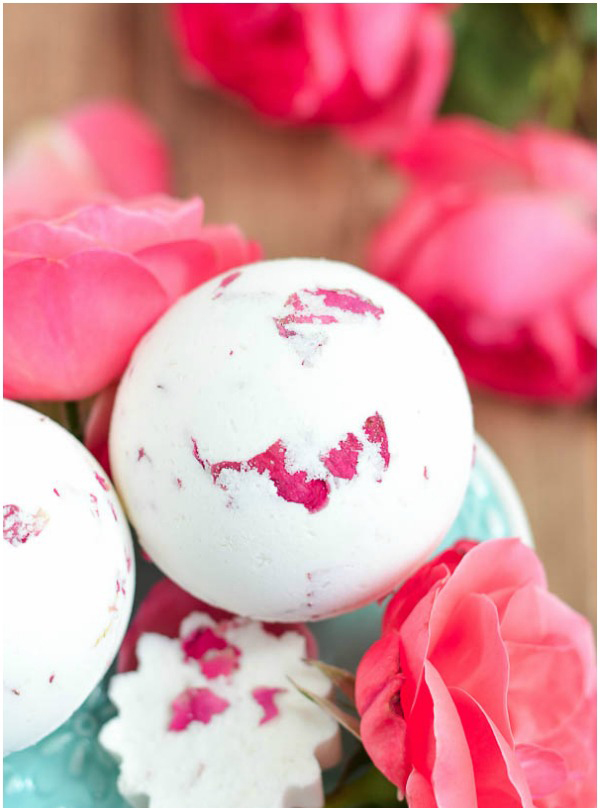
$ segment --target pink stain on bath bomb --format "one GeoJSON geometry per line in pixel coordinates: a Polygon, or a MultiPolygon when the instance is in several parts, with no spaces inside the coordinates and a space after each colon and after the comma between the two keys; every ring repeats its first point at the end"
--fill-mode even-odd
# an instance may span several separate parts
{"type": "Polygon", "coordinates": [[[235,646],[231,644],[221,635],[216,633],[209,627],[200,627],[181,640],[181,646],[186,658],[195,660],[199,662],[202,673],[209,679],[229,675],[235,671],[239,666],[238,658],[241,654],[240,650],[235,646]]]}
{"type": "Polygon", "coordinates": [[[168,727],[169,731],[183,731],[193,722],[208,724],[214,716],[224,712],[229,706],[229,702],[217,695],[207,688],[189,688],[176,697],[171,706],[172,717],[168,727]]]}
{"type": "Polygon", "coordinates": [[[334,477],[348,480],[353,479],[357,472],[357,466],[360,453],[363,449],[363,445],[359,439],[352,433],[348,433],[345,439],[340,441],[337,448],[332,449],[321,458],[324,465],[334,477]]]}

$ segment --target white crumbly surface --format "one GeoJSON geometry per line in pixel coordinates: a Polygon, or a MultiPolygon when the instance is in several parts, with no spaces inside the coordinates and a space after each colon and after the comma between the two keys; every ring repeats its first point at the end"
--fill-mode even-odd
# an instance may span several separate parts
{"type": "MultiPolygon", "coordinates": [[[[143,634],[137,645],[138,670],[111,678],[109,694],[119,714],[103,728],[99,741],[120,760],[119,790],[132,804],[152,808],[198,808],[203,805],[212,808],[318,808],[324,803],[320,768],[334,765],[340,757],[340,740],[336,721],[295,689],[290,680],[323,697],[329,693],[330,683],[320,672],[304,663],[305,639],[294,630],[277,637],[265,632],[259,623],[238,619],[215,629],[240,651],[238,668],[228,675],[205,678],[196,659],[186,659],[180,641],[155,634],[143,634]],[[179,731],[170,730],[173,700],[189,688],[206,688],[229,704],[225,710],[211,716],[207,724],[195,720],[179,731]],[[273,699],[278,712],[266,722],[264,710],[252,695],[256,688],[282,688],[273,699]]],[[[181,624],[182,638],[200,627],[217,627],[209,616],[195,612],[181,624]]]]}
{"type": "Polygon", "coordinates": [[[29,746],[55,729],[78,708],[105,673],[119,648],[131,611],[134,586],[133,550],[127,522],[108,478],[84,446],[51,419],[14,402],[4,401],[4,475],[3,479],[4,539],[2,546],[3,582],[3,681],[4,755],[29,746]]]}
{"type": "Polygon", "coordinates": [[[259,263],[211,280],[178,302],[139,344],[119,388],[111,426],[110,451],[115,482],[145,550],[167,575],[199,598],[239,614],[267,620],[292,621],[317,619],[348,611],[386,594],[431,553],[459,511],[472,461],[473,433],[471,403],[462,373],[446,340],[423,312],[393,287],[354,267],[325,260],[293,259],[259,263]],[[286,448],[285,465],[289,474],[303,470],[307,480],[322,480],[329,490],[325,506],[311,512],[305,505],[282,497],[268,471],[249,462],[278,442],[286,448]],[[323,458],[350,434],[362,445],[352,479],[331,474],[323,458]],[[381,444],[368,440],[363,425],[375,415],[384,421],[390,461],[385,465],[381,444]],[[342,294],[370,308],[362,313],[326,304],[326,294],[342,294]]]}

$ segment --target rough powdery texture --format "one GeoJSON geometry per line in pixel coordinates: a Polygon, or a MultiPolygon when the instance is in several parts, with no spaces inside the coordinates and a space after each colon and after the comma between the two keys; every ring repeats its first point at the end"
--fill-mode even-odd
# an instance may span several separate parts
{"type": "Polygon", "coordinates": [[[239,618],[216,623],[205,613],[193,613],[182,623],[180,640],[144,633],[137,644],[138,670],[112,678],[109,693],[120,714],[103,728],[100,739],[104,746],[122,760],[118,788],[127,799],[142,795],[149,800],[149,808],[197,808],[204,805],[219,808],[242,805],[246,808],[316,808],[323,804],[321,766],[333,765],[339,757],[339,733],[334,721],[295,689],[290,680],[324,697],[330,685],[322,674],[302,661],[306,651],[303,637],[293,630],[277,637],[265,631],[259,623],[239,618]],[[229,653],[235,657],[236,665],[207,673],[203,665],[212,655],[229,653]]]}
{"type": "Polygon", "coordinates": [[[110,459],[115,481],[144,549],[167,576],[198,598],[228,611],[268,622],[301,622],[333,616],[387,595],[409,571],[435,549],[459,511],[470,472],[473,437],[471,407],[466,385],[450,348],[433,323],[403,294],[355,267],[325,260],[294,259],[253,264],[211,280],[173,306],[137,347],[117,392],[110,431],[110,459]]]}
{"type": "Polygon", "coordinates": [[[94,459],[80,443],[50,419],[22,405],[7,401],[2,405],[6,428],[4,487],[2,561],[4,570],[3,601],[5,616],[3,629],[4,749],[6,754],[33,744],[58,727],[79,707],[107,670],[121,642],[131,610],[134,586],[132,563],[133,551],[129,529],[113,488],[94,459]]]}

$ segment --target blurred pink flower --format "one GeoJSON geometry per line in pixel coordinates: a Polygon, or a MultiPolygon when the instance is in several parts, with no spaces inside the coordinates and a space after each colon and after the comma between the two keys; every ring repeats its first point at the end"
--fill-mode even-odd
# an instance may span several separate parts
{"type": "Polygon", "coordinates": [[[168,157],[162,140],[148,121],[131,106],[121,102],[107,101],[82,105],[56,120],[43,121],[30,127],[14,142],[5,162],[4,185],[4,209],[5,223],[10,225],[28,218],[58,217],[78,206],[112,195],[125,199],[169,191],[168,157]]]}
{"type": "Polygon", "coordinates": [[[462,541],[418,570],[391,599],[384,616],[382,636],[362,658],[357,674],[356,701],[361,717],[361,739],[377,767],[406,795],[408,804],[420,808],[475,808],[482,806],[524,808],[596,808],[596,674],[593,636],[589,622],[548,592],[542,567],[534,552],[517,540],[498,539],[482,543],[462,541]]]}
{"type": "Polygon", "coordinates": [[[177,298],[212,277],[232,267],[252,262],[261,254],[257,245],[247,241],[235,225],[204,226],[202,201],[198,198],[183,202],[165,197],[155,197],[128,203],[101,203],[82,207],[56,220],[31,219],[4,230],[4,392],[9,398],[62,400],[83,398],[101,390],[121,375],[132,351],[143,334],[177,298]]]}
{"type": "MultiPolygon", "coordinates": [[[[214,620],[218,622],[233,618],[232,614],[205,603],[186,592],[169,579],[164,578],[154,585],[140,605],[123,641],[118,657],[117,668],[120,673],[137,669],[136,645],[141,635],[145,633],[156,633],[173,638],[178,637],[181,623],[191,612],[202,612],[207,614],[214,620]]],[[[264,630],[277,636],[294,629],[304,637],[306,644],[306,655],[310,658],[317,658],[318,650],[314,636],[305,624],[295,623],[280,624],[276,623],[263,623],[264,630]]]]}
{"type": "Polygon", "coordinates": [[[596,147],[581,138],[534,127],[525,128],[515,134],[505,133],[473,120],[450,117],[439,121],[410,146],[398,149],[394,160],[413,178],[412,188],[373,240],[369,264],[371,271],[397,286],[430,314],[450,341],[469,380],[502,391],[538,398],[576,400],[593,394],[596,384],[596,147]]]}
{"type": "Polygon", "coordinates": [[[432,119],[445,89],[452,61],[452,37],[446,18],[449,6],[425,3],[359,4],[342,3],[300,4],[210,4],[182,3],[173,5],[174,30],[185,65],[191,77],[212,81],[249,102],[260,113],[286,122],[349,125],[353,137],[368,148],[382,148],[397,143],[400,136],[432,119]]]}

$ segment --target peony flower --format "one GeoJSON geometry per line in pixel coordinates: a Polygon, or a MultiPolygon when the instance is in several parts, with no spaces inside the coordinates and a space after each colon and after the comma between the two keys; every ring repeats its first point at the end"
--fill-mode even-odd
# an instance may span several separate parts
{"type": "Polygon", "coordinates": [[[4,186],[4,208],[5,222],[10,225],[28,218],[58,217],[81,205],[104,198],[109,194],[125,199],[169,191],[168,160],[165,147],[157,132],[132,106],[118,102],[97,102],[78,107],[59,119],[39,123],[27,129],[13,145],[5,163],[4,186]]]}
{"type": "Polygon", "coordinates": [[[501,539],[480,543],[463,540],[418,570],[393,597],[385,612],[382,636],[363,657],[357,673],[356,700],[361,719],[361,738],[376,766],[404,793],[411,808],[492,808],[595,808],[595,731],[596,673],[592,629],[586,620],[548,592],[543,569],[534,552],[516,540],[501,539]]]}
{"type": "Polygon", "coordinates": [[[532,127],[510,135],[468,119],[451,118],[440,121],[411,146],[397,151],[396,162],[411,174],[414,186],[373,240],[369,264],[372,271],[399,287],[432,316],[451,343],[470,381],[498,390],[540,399],[573,400],[592,395],[596,385],[596,148],[580,138],[532,127]]]}
{"type": "Polygon", "coordinates": [[[29,219],[4,231],[4,390],[7,397],[25,399],[80,399],[99,391],[120,377],[138,340],[176,299],[210,278],[230,268],[252,262],[261,254],[256,244],[247,241],[234,225],[210,226],[203,225],[203,203],[197,198],[183,203],[163,196],[129,203],[98,203],[78,209],[59,219],[29,219]]]}
{"type": "Polygon", "coordinates": [[[431,120],[443,95],[451,66],[452,48],[451,33],[446,19],[447,8],[439,4],[329,4],[212,4],[181,3],[173,6],[174,31],[186,68],[192,77],[212,81],[249,102],[260,114],[288,122],[351,125],[354,137],[370,148],[383,148],[398,141],[398,136],[431,120]]]}

